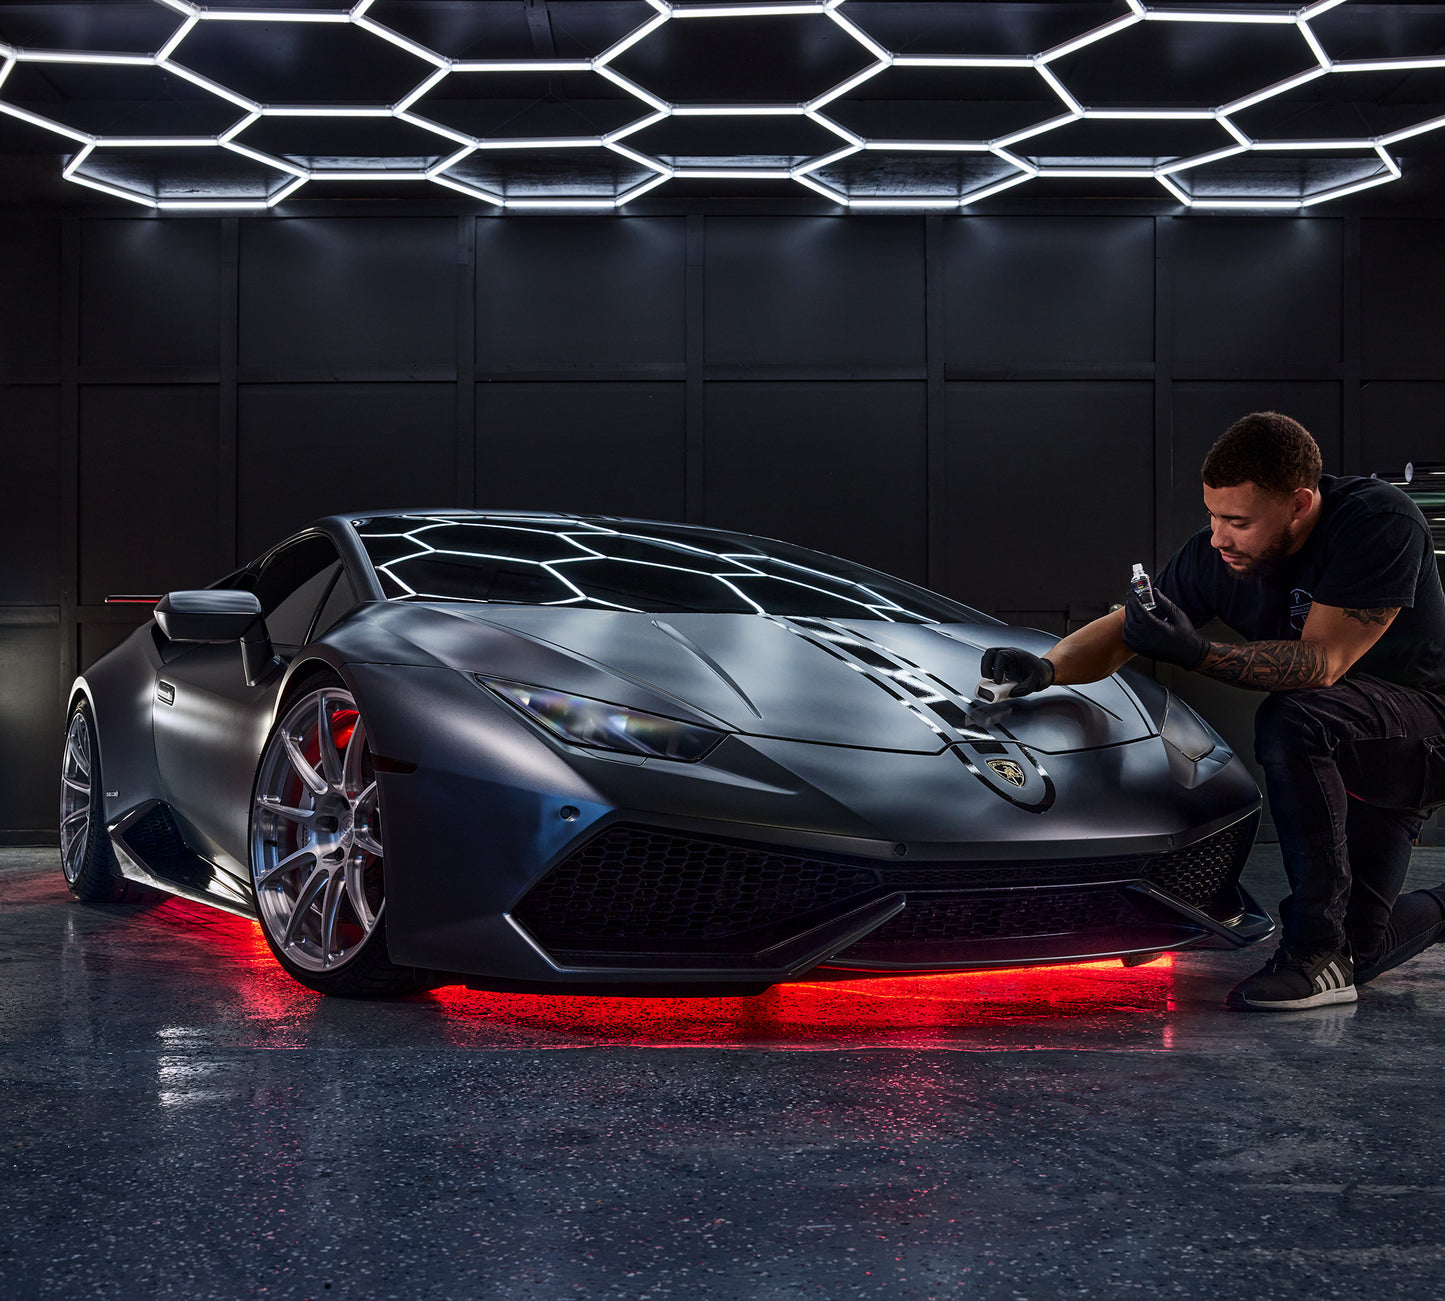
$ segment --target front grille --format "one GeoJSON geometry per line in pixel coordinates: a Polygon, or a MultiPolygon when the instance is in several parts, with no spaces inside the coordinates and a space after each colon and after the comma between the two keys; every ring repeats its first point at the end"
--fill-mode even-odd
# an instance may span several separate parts
{"type": "Polygon", "coordinates": [[[863,943],[871,952],[878,947],[891,945],[1022,938],[1103,930],[1126,926],[1140,917],[1119,889],[1108,887],[1046,891],[983,892],[934,898],[925,895],[912,898],[903,912],[868,935],[863,943]]]}
{"type": "Polygon", "coordinates": [[[750,946],[748,939],[799,928],[889,892],[949,891],[952,899],[915,895],[904,912],[869,939],[897,936],[898,942],[1052,934],[1122,924],[1136,917],[1121,893],[1106,889],[1016,890],[1007,887],[1078,886],[1146,879],[1195,906],[1209,907],[1236,879],[1252,839],[1253,821],[1247,819],[1193,846],[1161,855],[1003,862],[941,861],[907,864],[682,835],[623,823],[604,830],[549,872],[518,904],[513,914],[542,945],[560,950],[662,951],[683,948],[722,952],[750,946]]]}

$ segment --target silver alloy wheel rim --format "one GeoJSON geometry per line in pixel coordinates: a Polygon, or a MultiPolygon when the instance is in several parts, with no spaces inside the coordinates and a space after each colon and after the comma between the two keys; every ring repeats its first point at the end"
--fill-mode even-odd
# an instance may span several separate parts
{"type": "Polygon", "coordinates": [[[251,868],[259,915],[274,946],[299,967],[315,972],[334,971],[352,958],[373,934],[383,912],[381,812],[365,729],[351,694],[344,689],[328,687],[307,693],[292,704],[270,738],[261,760],[252,815],[251,868]]]}
{"type": "Polygon", "coordinates": [[[60,841],[63,871],[67,882],[73,883],[77,880],[88,846],[91,829],[91,774],[93,765],[90,730],[83,714],[77,711],[73,716],[67,733],[62,768],[60,811],[60,841]]]}

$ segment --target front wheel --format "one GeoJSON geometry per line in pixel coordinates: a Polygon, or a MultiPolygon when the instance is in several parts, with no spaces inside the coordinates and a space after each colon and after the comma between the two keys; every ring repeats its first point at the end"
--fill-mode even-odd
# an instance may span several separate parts
{"type": "Polygon", "coordinates": [[[379,791],[363,720],[350,692],[334,684],[307,689],[290,702],[267,740],[259,765],[251,814],[250,861],[258,914],[267,943],[284,969],[298,982],[324,994],[371,997],[409,992],[419,987],[415,971],[390,963],[385,940],[384,837],[379,791]]]}

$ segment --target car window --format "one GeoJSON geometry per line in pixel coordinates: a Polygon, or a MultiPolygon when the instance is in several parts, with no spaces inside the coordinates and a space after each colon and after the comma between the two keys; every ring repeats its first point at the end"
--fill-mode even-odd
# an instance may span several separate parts
{"type": "Polygon", "coordinates": [[[263,565],[252,588],[260,602],[270,638],[276,645],[297,646],[303,643],[317,609],[342,564],[335,547],[327,537],[311,536],[275,552],[263,565]]]}
{"type": "Polygon", "coordinates": [[[356,606],[359,602],[344,571],[338,573],[332,586],[323,604],[310,635],[310,640],[314,640],[330,630],[346,614],[356,606]]]}

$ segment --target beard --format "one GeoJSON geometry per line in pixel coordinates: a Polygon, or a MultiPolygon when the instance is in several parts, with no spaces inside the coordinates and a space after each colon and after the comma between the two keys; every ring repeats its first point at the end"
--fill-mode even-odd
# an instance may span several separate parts
{"type": "Polygon", "coordinates": [[[1242,568],[1231,568],[1232,576],[1240,580],[1263,584],[1268,582],[1279,573],[1283,561],[1287,554],[1291,539],[1288,529],[1284,529],[1268,543],[1260,554],[1250,557],[1240,557],[1246,562],[1242,568]]]}

